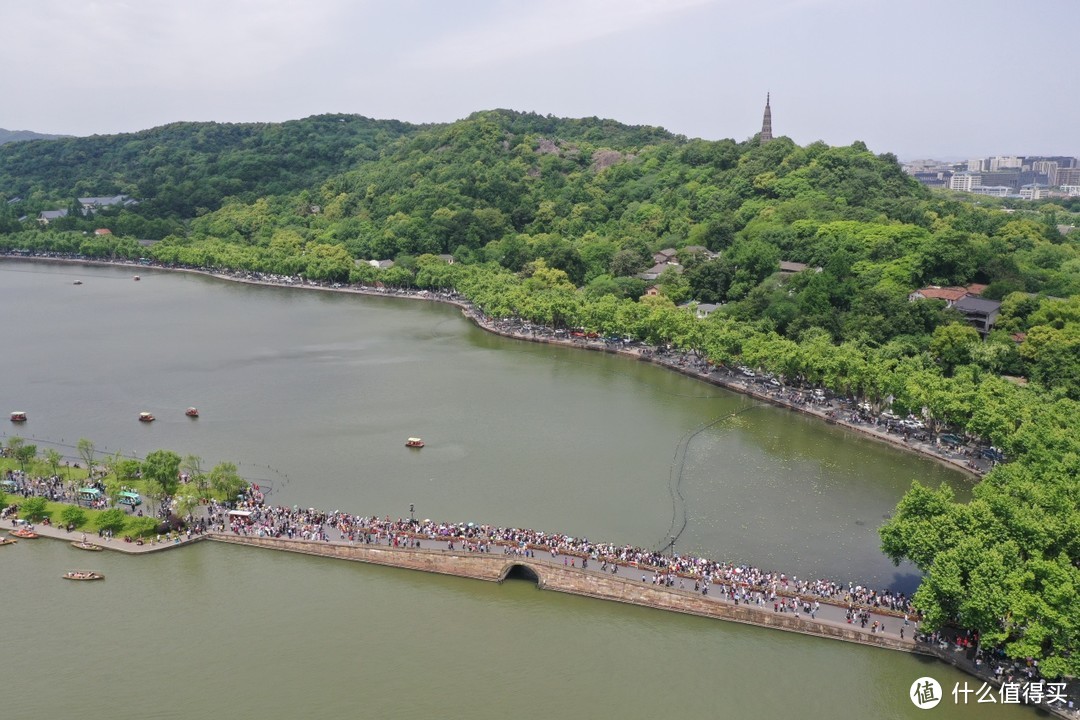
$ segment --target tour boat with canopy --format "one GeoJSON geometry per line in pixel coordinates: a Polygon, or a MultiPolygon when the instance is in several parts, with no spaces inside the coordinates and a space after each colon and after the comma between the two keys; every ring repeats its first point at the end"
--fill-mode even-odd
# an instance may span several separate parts
{"type": "Polygon", "coordinates": [[[405,443],[406,447],[413,448],[420,448],[424,447],[425,443],[421,438],[415,437],[409,437],[405,443]]]}
{"type": "Polygon", "coordinates": [[[151,422],[155,420],[155,417],[149,412],[140,412],[139,417],[139,422],[151,422]]]}
{"type": "Polygon", "coordinates": [[[188,407],[185,412],[186,416],[193,418],[199,417],[199,412],[197,408],[193,407],[188,407]]]}
{"type": "Polygon", "coordinates": [[[10,414],[10,418],[12,422],[24,422],[27,420],[27,416],[25,412],[21,411],[15,411],[10,414]]]}

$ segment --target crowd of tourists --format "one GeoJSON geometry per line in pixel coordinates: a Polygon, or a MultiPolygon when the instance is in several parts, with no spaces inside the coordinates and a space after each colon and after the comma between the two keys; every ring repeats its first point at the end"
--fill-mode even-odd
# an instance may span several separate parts
{"type": "Polygon", "coordinates": [[[43,497],[50,501],[76,503],[76,492],[74,487],[57,475],[41,476],[34,476],[19,470],[6,470],[0,482],[0,489],[7,495],[27,498],[34,497],[43,497]]]}
{"type": "Polygon", "coordinates": [[[253,488],[232,507],[212,503],[208,510],[209,524],[219,531],[251,536],[388,545],[395,547],[413,547],[422,539],[447,543],[444,547],[472,552],[497,552],[528,556],[540,551],[552,558],[563,556],[587,568],[590,561],[602,571],[631,567],[642,570],[657,584],[695,583],[695,589],[707,595],[710,587],[733,600],[761,605],[784,603],[784,611],[809,612],[818,601],[879,612],[914,615],[910,600],[903,592],[873,589],[856,583],[822,579],[804,579],[751,566],[686,555],[668,554],[629,545],[601,543],[557,533],[484,524],[436,522],[432,520],[396,519],[267,504],[263,495],[253,488]]]}

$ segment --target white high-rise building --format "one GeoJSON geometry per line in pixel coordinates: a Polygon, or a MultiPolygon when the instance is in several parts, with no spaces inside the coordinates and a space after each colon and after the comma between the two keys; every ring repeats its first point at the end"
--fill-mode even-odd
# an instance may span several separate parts
{"type": "Polygon", "coordinates": [[[1014,156],[997,156],[990,159],[990,172],[994,172],[1012,169],[1021,169],[1022,165],[1022,158],[1014,156]]]}
{"type": "Polygon", "coordinates": [[[956,173],[949,179],[949,189],[966,192],[972,192],[973,188],[981,186],[982,180],[981,175],[972,173],[956,173]]]}
{"type": "Polygon", "coordinates": [[[967,163],[967,171],[969,172],[980,173],[986,170],[986,159],[970,159],[967,163]]]}

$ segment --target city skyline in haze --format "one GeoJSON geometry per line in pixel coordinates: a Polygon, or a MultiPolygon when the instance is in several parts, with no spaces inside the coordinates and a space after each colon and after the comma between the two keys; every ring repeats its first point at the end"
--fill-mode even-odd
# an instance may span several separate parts
{"type": "Polygon", "coordinates": [[[904,159],[1080,154],[1073,119],[1080,116],[1080,98],[1068,91],[1070,44],[1061,29],[1080,26],[1080,2],[1052,0],[1023,8],[997,1],[796,0],[762,3],[728,0],[555,0],[525,4],[502,0],[455,3],[409,0],[392,4],[361,0],[217,0],[190,0],[180,4],[149,0],[39,0],[34,3],[0,0],[0,13],[10,31],[0,49],[0,91],[8,100],[0,110],[0,128],[75,135],[127,133],[178,121],[277,122],[326,113],[346,113],[418,123],[452,122],[476,111],[503,108],[566,117],[598,116],[633,125],[655,125],[692,138],[745,140],[759,131],[767,92],[771,94],[773,133],[803,145],[819,140],[838,146],[861,140],[874,152],[892,152],[904,159]]]}

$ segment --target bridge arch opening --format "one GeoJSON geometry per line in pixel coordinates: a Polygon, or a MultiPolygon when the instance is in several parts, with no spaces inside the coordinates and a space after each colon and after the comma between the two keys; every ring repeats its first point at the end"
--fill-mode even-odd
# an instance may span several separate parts
{"type": "Polygon", "coordinates": [[[541,579],[537,571],[533,568],[527,565],[519,563],[516,563],[509,566],[503,574],[500,582],[507,580],[522,580],[534,583],[540,586],[541,579]]]}

